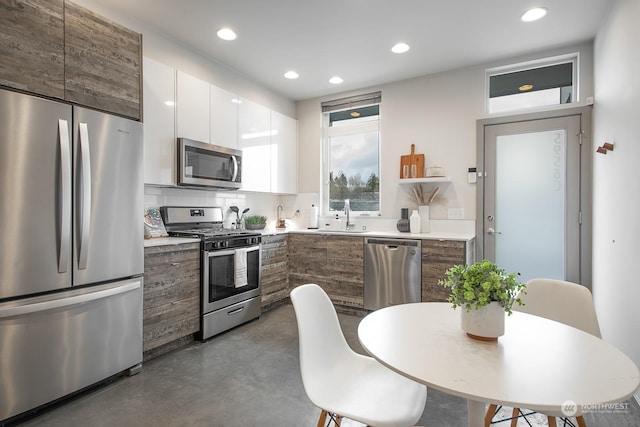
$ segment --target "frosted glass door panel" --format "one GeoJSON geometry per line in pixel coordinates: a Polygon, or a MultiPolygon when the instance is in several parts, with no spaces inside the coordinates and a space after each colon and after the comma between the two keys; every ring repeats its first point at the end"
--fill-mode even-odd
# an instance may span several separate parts
{"type": "Polygon", "coordinates": [[[495,223],[495,255],[497,264],[509,271],[519,271],[522,275],[520,279],[524,281],[537,277],[565,279],[565,254],[566,146],[566,130],[549,131],[497,136],[496,141],[495,223]]]}

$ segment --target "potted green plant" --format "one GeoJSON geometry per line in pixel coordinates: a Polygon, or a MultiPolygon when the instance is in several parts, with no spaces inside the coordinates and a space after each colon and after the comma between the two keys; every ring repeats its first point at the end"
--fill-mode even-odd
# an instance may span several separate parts
{"type": "Polygon", "coordinates": [[[265,227],[267,219],[265,216],[255,215],[251,216],[249,216],[245,218],[245,228],[251,230],[255,230],[262,229],[265,227]]]}
{"type": "Polygon", "coordinates": [[[520,292],[527,286],[517,280],[520,273],[508,273],[490,261],[484,260],[468,266],[462,265],[456,265],[447,270],[445,279],[439,281],[440,285],[452,289],[448,301],[453,304],[453,308],[461,307],[461,327],[469,335],[475,338],[488,339],[494,340],[504,334],[504,325],[505,313],[511,315],[513,304],[524,305],[519,296],[520,292]]]}

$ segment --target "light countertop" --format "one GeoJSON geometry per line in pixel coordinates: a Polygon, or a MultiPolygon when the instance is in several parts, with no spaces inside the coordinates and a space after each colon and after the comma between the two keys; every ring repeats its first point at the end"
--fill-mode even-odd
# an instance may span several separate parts
{"type": "Polygon", "coordinates": [[[274,229],[266,229],[261,231],[263,235],[294,234],[324,234],[331,235],[371,237],[396,238],[409,239],[443,240],[466,241],[472,240],[476,235],[472,233],[441,232],[419,233],[410,233],[394,231],[366,231],[358,230],[352,231],[324,229],[286,229],[282,230],[274,229]]]}
{"type": "MultiPolygon", "coordinates": [[[[473,233],[455,232],[408,233],[395,231],[363,231],[361,230],[353,231],[322,229],[272,229],[259,230],[263,236],[286,234],[309,234],[332,235],[343,236],[366,237],[394,238],[405,239],[445,240],[460,241],[471,241],[475,236],[473,233]]],[[[197,243],[201,241],[196,238],[174,237],[158,237],[144,240],[144,247],[150,247],[181,244],[186,243],[197,243]]]]}
{"type": "Polygon", "coordinates": [[[144,240],[144,247],[150,247],[170,245],[174,245],[186,243],[199,243],[201,239],[195,238],[173,237],[155,237],[153,238],[144,240]]]}

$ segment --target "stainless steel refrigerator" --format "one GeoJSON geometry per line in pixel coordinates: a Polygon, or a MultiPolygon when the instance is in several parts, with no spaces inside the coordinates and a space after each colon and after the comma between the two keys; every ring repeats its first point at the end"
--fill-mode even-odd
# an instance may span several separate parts
{"type": "Polygon", "coordinates": [[[143,186],[142,128],[140,123],[95,111],[0,89],[0,422],[74,392],[140,364],[142,360],[143,186]]]}

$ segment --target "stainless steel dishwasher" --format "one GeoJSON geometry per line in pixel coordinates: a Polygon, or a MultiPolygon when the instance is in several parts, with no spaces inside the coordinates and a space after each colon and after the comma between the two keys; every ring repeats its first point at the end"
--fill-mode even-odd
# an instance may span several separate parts
{"type": "Polygon", "coordinates": [[[392,305],[421,301],[421,240],[366,238],[364,250],[364,309],[374,310],[392,305]]]}

